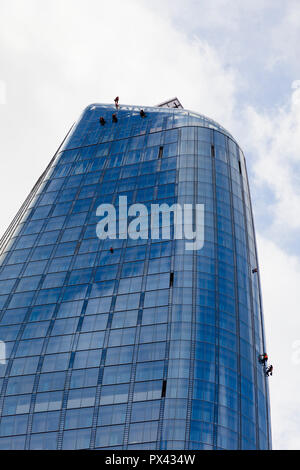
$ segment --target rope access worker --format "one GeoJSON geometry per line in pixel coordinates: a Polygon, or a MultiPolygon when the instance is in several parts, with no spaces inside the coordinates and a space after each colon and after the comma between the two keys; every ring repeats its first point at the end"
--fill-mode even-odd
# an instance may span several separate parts
{"type": "Polygon", "coordinates": [[[116,109],[120,108],[119,107],[119,96],[117,96],[114,100],[116,109]]]}
{"type": "Polygon", "coordinates": [[[263,354],[259,356],[260,362],[265,365],[266,364],[268,360],[268,356],[267,353],[263,353],[263,354]]]}
{"type": "Polygon", "coordinates": [[[273,365],[271,365],[267,368],[266,372],[266,376],[270,377],[268,376],[271,375],[272,377],[273,369],[273,365]]]}

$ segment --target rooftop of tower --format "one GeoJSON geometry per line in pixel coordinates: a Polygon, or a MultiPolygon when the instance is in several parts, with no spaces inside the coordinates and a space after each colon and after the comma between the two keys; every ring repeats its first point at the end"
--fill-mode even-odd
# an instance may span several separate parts
{"type": "MultiPolygon", "coordinates": [[[[117,109],[118,119],[121,121],[131,116],[139,115],[142,108],[148,114],[159,113],[173,115],[178,122],[178,126],[174,125],[173,127],[179,127],[183,125],[200,126],[213,129],[223,133],[236,142],[233,136],[222,126],[217,122],[210,118],[204,115],[184,108],[177,97],[175,97],[156,106],[130,105],[124,104],[120,104],[118,110],[117,109]],[[185,124],[181,121],[186,120],[185,124]]],[[[116,112],[115,104],[99,103],[92,103],[84,109],[81,118],[84,116],[89,118],[87,119],[92,122],[94,118],[98,123],[100,115],[108,118],[110,114],[116,112]]]]}

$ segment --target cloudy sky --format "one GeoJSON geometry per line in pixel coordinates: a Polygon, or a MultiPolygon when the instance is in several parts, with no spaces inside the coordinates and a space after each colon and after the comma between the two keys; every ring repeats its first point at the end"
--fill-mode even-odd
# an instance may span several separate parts
{"type": "Polygon", "coordinates": [[[176,95],[186,108],[205,114],[218,121],[234,135],[244,150],[248,164],[256,224],[263,290],[268,349],[276,372],[270,382],[274,449],[300,449],[300,243],[300,0],[109,0],[0,0],[0,194],[1,208],[0,233],[4,231],[74,121],[87,104],[95,102],[111,102],[118,93],[122,103],[153,105],[176,95]]]}

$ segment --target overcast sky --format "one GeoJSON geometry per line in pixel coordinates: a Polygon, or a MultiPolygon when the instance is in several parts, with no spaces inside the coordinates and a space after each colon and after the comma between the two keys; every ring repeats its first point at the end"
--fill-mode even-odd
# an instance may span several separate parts
{"type": "Polygon", "coordinates": [[[300,20],[300,0],[115,0],[0,0],[0,186],[1,208],[0,233],[4,231],[71,126],[85,106],[93,102],[108,103],[119,94],[121,103],[152,105],[177,95],[186,108],[205,114],[219,122],[233,134],[245,152],[248,166],[257,233],[263,292],[268,351],[275,370],[270,382],[274,449],[300,449],[300,243],[300,20]]]}

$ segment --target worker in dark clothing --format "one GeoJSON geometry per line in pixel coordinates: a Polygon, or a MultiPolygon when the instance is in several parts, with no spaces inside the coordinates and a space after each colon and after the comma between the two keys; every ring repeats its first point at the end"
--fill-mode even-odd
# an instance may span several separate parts
{"type": "Polygon", "coordinates": [[[101,116],[99,120],[101,125],[104,126],[106,122],[104,118],[104,117],[101,116]]]}
{"type": "Polygon", "coordinates": [[[110,247],[110,253],[112,253],[113,255],[114,251],[113,247],[110,247]]]}
{"type": "Polygon", "coordinates": [[[261,363],[265,365],[266,364],[268,360],[268,356],[267,353],[265,353],[259,356],[259,358],[261,363]]]}
{"type": "Polygon", "coordinates": [[[252,271],[253,274],[258,272],[258,269],[257,268],[253,268],[252,271]]]}
{"type": "Polygon", "coordinates": [[[119,107],[119,96],[117,96],[114,100],[116,109],[120,108],[119,107]]]}
{"type": "Polygon", "coordinates": [[[146,115],[143,109],[141,109],[140,111],[140,115],[143,119],[146,115]]]}
{"type": "Polygon", "coordinates": [[[116,114],[112,114],[112,120],[115,124],[116,123],[118,122],[117,115],[116,114]]]}
{"type": "Polygon", "coordinates": [[[271,365],[267,368],[266,373],[266,375],[269,377],[270,374],[272,376],[273,369],[273,365],[271,365]]]}

